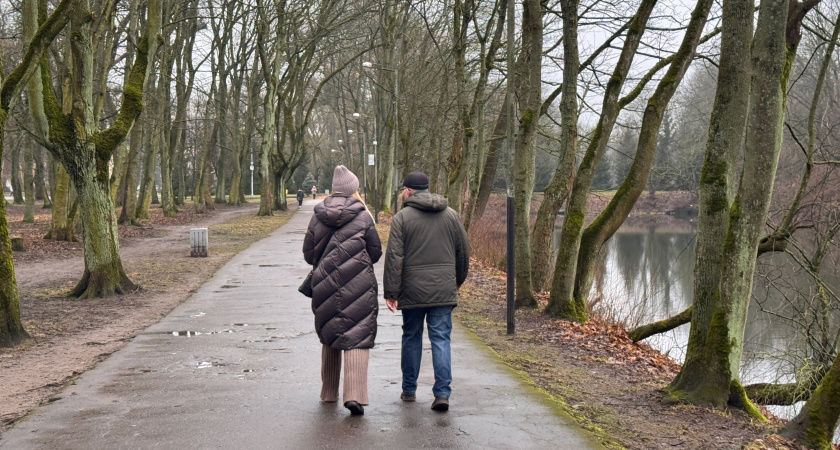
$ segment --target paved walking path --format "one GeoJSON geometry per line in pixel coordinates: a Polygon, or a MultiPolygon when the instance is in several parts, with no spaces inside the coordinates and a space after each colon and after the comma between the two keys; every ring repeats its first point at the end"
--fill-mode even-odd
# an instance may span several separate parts
{"type": "MultiPolygon", "coordinates": [[[[453,393],[448,414],[431,411],[433,377],[429,346],[426,342],[416,404],[400,401],[400,315],[389,312],[380,297],[379,331],[369,367],[370,404],[362,417],[353,417],[339,404],[320,404],[320,344],[313,330],[313,319],[308,300],[295,291],[308,270],[301,253],[303,237],[316,200],[308,200],[285,226],[236,256],[186,302],[59,394],[59,399],[37,409],[32,416],[0,437],[0,449],[237,448],[261,449],[358,448],[598,448],[597,441],[556,414],[459,328],[453,330],[453,393]]],[[[382,262],[376,268],[381,281],[382,262]]]]}

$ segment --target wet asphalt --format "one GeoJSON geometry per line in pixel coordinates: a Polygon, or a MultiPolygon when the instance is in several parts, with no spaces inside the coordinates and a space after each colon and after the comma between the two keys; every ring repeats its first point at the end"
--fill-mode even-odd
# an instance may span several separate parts
{"type": "MultiPolygon", "coordinates": [[[[559,415],[457,325],[453,331],[453,392],[448,413],[431,411],[433,377],[429,344],[426,340],[416,403],[401,402],[400,352],[401,316],[388,311],[380,294],[379,330],[369,365],[370,403],[363,416],[351,416],[341,405],[320,403],[320,348],[308,299],[296,291],[308,271],[301,252],[305,229],[317,201],[308,199],[287,224],[233,258],[187,301],[93,369],[85,373],[52,400],[0,437],[0,449],[70,449],[223,448],[262,449],[420,448],[566,449],[601,448],[590,435],[559,415]]],[[[375,267],[381,283],[382,262],[375,267]]]]}

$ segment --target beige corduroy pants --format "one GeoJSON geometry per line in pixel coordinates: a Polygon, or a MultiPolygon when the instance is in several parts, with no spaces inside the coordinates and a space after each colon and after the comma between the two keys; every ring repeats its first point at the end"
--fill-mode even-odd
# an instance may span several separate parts
{"type": "Polygon", "coordinates": [[[321,368],[322,388],[320,397],[323,402],[336,402],[338,398],[339,383],[341,368],[342,352],[344,356],[344,371],[343,402],[355,401],[362,405],[369,405],[367,382],[367,378],[369,355],[369,349],[354,349],[343,351],[334,349],[322,344],[322,357],[321,368]]]}

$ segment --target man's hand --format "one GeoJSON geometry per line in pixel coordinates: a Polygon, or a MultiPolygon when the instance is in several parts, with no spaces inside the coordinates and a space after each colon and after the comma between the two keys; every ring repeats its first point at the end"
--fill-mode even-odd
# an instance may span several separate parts
{"type": "Polygon", "coordinates": [[[389,310],[393,312],[396,312],[398,305],[398,300],[396,299],[386,299],[386,304],[389,310]]]}

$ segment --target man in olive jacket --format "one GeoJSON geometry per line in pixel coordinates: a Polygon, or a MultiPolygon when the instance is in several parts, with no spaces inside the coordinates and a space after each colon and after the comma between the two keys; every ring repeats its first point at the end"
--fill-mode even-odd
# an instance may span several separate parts
{"type": "Polygon", "coordinates": [[[422,352],[423,323],[427,323],[432,349],[432,357],[435,376],[433,411],[448,411],[451,391],[451,361],[450,338],[452,325],[451,312],[457,304],[457,290],[467,277],[469,265],[469,251],[468,238],[458,213],[448,207],[445,197],[428,192],[429,178],[421,172],[412,172],[405,177],[402,195],[404,208],[393,217],[386,255],[384,278],[384,295],[390,311],[402,310],[403,326],[401,363],[403,378],[401,399],[414,402],[422,352]]]}

